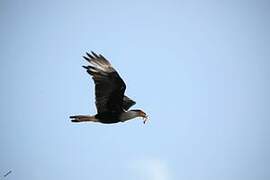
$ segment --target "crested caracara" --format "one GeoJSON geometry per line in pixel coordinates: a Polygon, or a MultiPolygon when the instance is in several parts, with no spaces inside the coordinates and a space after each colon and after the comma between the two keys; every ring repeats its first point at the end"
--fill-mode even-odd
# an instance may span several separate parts
{"type": "Polygon", "coordinates": [[[97,111],[97,114],[93,116],[85,115],[78,115],[70,116],[72,122],[97,122],[110,124],[111,123],[125,122],[126,121],[138,117],[142,117],[145,123],[147,119],[146,113],[141,110],[127,110],[137,102],[124,95],[126,87],[124,82],[117,72],[112,66],[109,61],[100,54],[98,55],[91,51],[92,54],[86,53],[87,56],[82,56],[89,63],[87,66],[83,66],[92,77],[94,81],[95,85],[95,96],[96,100],[95,103],[97,111]]]}

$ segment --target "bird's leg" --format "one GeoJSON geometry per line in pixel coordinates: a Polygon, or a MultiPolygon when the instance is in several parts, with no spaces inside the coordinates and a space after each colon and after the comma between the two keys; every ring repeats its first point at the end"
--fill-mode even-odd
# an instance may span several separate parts
{"type": "Polygon", "coordinates": [[[94,117],[96,116],[92,116],[80,115],[76,115],[74,116],[70,116],[72,122],[98,122],[98,120],[94,117]]]}

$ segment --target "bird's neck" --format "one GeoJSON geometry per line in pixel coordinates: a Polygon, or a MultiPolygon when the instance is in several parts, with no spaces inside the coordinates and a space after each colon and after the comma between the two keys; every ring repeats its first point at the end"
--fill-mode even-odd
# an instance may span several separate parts
{"type": "Polygon", "coordinates": [[[131,111],[124,112],[121,114],[120,119],[122,121],[126,121],[134,118],[139,117],[139,113],[135,111],[129,110],[131,111]]]}

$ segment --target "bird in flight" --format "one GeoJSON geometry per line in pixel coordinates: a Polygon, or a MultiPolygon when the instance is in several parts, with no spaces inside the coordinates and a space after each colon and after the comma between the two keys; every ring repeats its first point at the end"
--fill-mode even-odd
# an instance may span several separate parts
{"type": "Polygon", "coordinates": [[[83,66],[93,79],[95,84],[95,96],[96,100],[95,103],[97,111],[97,114],[93,116],[85,115],[78,115],[70,116],[72,122],[97,122],[109,124],[113,123],[124,122],[131,119],[138,117],[142,117],[145,123],[148,117],[144,111],[140,110],[127,110],[137,102],[134,101],[125,95],[124,95],[126,87],[125,83],[107,59],[100,54],[98,55],[91,51],[92,54],[86,53],[87,56],[82,57],[90,64],[86,66],[83,66]]]}

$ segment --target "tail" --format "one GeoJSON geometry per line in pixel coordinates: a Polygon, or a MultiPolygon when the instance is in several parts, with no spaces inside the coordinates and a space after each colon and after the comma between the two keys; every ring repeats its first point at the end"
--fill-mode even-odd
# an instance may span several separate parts
{"type": "Polygon", "coordinates": [[[95,116],[91,116],[81,115],[77,115],[73,116],[70,116],[71,122],[77,122],[75,123],[82,122],[98,122],[98,119],[95,118],[95,116]]]}

